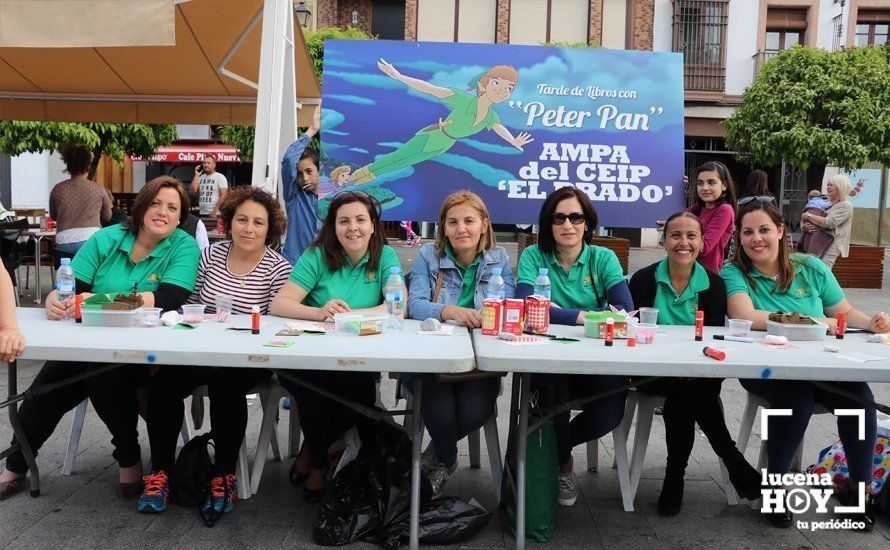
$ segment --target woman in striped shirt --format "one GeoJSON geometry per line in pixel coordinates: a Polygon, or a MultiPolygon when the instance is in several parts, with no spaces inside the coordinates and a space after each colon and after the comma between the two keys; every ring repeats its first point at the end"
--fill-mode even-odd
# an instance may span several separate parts
{"type": "MultiPolygon", "coordinates": [[[[183,400],[199,386],[207,384],[211,404],[210,413],[215,452],[215,471],[211,481],[211,491],[203,505],[205,510],[212,508],[218,513],[231,511],[237,490],[234,474],[237,458],[247,423],[246,392],[272,375],[264,369],[177,366],[160,368],[150,380],[147,422],[152,456],[152,471],[145,479],[145,487],[138,509],[144,512],[161,512],[166,509],[169,491],[168,474],[174,465],[176,445],[184,410],[183,400]]],[[[232,314],[250,314],[253,306],[259,306],[262,315],[268,313],[270,304],[289,276],[291,264],[268,246],[278,241],[284,232],[287,222],[276,198],[257,187],[245,186],[231,191],[222,204],[220,212],[225,231],[231,239],[216,243],[204,249],[201,256],[195,287],[189,303],[205,303],[213,310],[217,296],[233,296],[232,314]]]]}

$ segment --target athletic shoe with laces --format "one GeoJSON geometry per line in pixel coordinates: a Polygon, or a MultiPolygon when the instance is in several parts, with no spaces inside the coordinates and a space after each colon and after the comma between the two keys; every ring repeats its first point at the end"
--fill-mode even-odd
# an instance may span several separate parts
{"type": "Polygon", "coordinates": [[[148,475],[143,477],[144,487],[142,494],[139,499],[137,510],[140,512],[147,513],[159,513],[163,512],[167,509],[169,497],[169,480],[165,471],[162,470],[158,471],[151,471],[148,475]]]}
{"type": "Polygon", "coordinates": [[[427,473],[427,477],[430,483],[432,492],[431,498],[436,499],[442,496],[448,477],[456,471],[457,464],[456,463],[450,467],[446,466],[442,462],[438,462],[428,469],[427,473]]]}
{"type": "Polygon", "coordinates": [[[237,497],[237,482],[234,474],[228,474],[224,475],[217,475],[212,478],[210,483],[211,489],[202,507],[205,512],[212,508],[218,513],[230,513],[233,509],[233,504],[237,497]]]}
{"type": "Polygon", "coordinates": [[[560,473],[558,476],[558,504],[562,506],[572,506],[575,504],[577,497],[577,480],[573,471],[567,474],[560,473]]]}

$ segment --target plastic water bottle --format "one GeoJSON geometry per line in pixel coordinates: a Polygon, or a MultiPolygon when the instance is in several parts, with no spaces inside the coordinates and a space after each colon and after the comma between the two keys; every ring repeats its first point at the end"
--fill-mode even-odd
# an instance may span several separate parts
{"type": "MultiPolygon", "coordinates": [[[[75,295],[75,278],[72,267],[70,265],[70,258],[62,258],[60,267],[57,272],[56,279],[57,298],[62,302],[66,304],[74,299],[75,295]]],[[[62,318],[66,320],[70,318],[66,315],[62,318]]]]}
{"type": "Polygon", "coordinates": [[[397,331],[401,329],[406,313],[406,306],[407,290],[399,267],[391,267],[389,276],[384,287],[385,301],[387,313],[391,315],[390,322],[390,329],[397,331]]]}
{"type": "Polygon", "coordinates": [[[503,269],[499,267],[492,268],[492,274],[489,280],[486,293],[486,299],[492,299],[501,301],[505,299],[505,282],[501,274],[503,269]]]}
{"type": "Polygon", "coordinates": [[[549,271],[547,268],[540,268],[538,276],[535,281],[534,286],[534,295],[543,296],[550,300],[551,294],[551,283],[548,275],[549,271]]]}

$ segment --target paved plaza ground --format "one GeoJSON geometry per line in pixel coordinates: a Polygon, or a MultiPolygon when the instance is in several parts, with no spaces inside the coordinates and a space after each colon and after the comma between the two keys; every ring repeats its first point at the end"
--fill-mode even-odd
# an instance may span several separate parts
{"type": "MultiPolygon", "coordinates": [[[[70,412],[41,451],[42,496],[35,500],[23,494],[0,504],[0,549],[86,548],[313,548],[311,534],[318,506],[304,504],[298,491],[286,482],[290,460],[267,463],[258,495],[236,503],[235,512],[223,518],[212,530],[204,527],[194,510],[172,507],[163,515],[141,515],[135,511],[135,503],[120,503],[114,494],[117,475],[108,432],[93,411],[89,409],[72,476],[60,475],[71,418],[70,412]]],[[[633,514],[622,511],[617,472],[609,468],[613,452],[611,437],[603,442],[598,473],[586,473],[584,446],[577,447],[574,456],[581,491],[575,507],[559,509],[555,537],[547,548],[820,548],[885,549],[890,547],[890,521],[884,516],[873,533],[815,532],[773,529],[746,505],[726,506],[717,459],[700,432],[686,476],[686,492],[682,514],[672,518],[659,518],[655,505],[662,482],[665,461],[664,430],[662,420],[656,417],[633,514]]],[[[465,441],[460,444],[459,470],[449,481],[445,492],[468,499],[474,497],[497,514],[486,529],[460,548],[510,548],[514,545],[505,514],[497,509],[483,444],[482,469],[470,470],[465,441]]],[[[814,416],[805,439],[804,464],[814,463],[819,450],[836,440],[836,429],[832,415],[814,416]]],[[[865,311],[890,310],[890,277],[885,271],[884,290],[848,290],[849,301],[865,311]]],[[[746,394],[736,380],[725,381],[722,394],[730,433],[737,434],[746,394]]],[[[631,272],[661,258],[661,250],[633,249],[630,260],[631,272]]],[[[249,451],[253,455],[261,416],[257,402],[250,404],[250,421],[247,436],[249,451]]],[[[21,361],[20,387],[27,387],[39,369],[41,362],[21,361]]],[[[507,398],[498,400],[501,447],[506,448],[507,398]]],[[[890,404],[890,384],[872,384],[877,402],[890,404]]],[[[759,422],[746,455],[754,463],[759,453],[759,422]]],[[[0,415],[0,440],[7,442],[12,436],[5,410],[0,415]]],[[[397,248],[407,271],[418,248],[397,248]]],[[[393,405],[394,385],[387,379],[381,391],[386,405],[393,405]]],[[[143,423],[139,423],[144,461],[148,461],[148,444],[143,423]]],[[[283,442],[287,431],[286,413],[277,427],[283,442]]],[[[1,376],[0,395],[7,395],[6,376],[1,376]]],[[[510,394],[510,378],[506,378],[504,394],[510,394]]],[[[507,246],[514,259],[515,244],[507,246]]],[[[372,547],[359,543],[354,548],[372,547]]]]}

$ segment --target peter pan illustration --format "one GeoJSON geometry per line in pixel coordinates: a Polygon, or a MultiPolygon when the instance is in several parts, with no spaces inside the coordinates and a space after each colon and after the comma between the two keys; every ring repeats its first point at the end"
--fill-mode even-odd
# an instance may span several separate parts
{"type": "Polygon", "coordinates": [[[373,162],[356,170],[351,174],[349,182],[355,185],[367,184],[383,174],[391,172],[431,159],[448,151],[457,140],[474,135],[484,130],[492,130],[505,141],[520,150],[533,139],[529,133],[521,132],[514,137],[500,122],[500,117],[492,107],[509,99],[518,81],[518,73],[514,67],[506,65],[497,65],[479,74],[468,83],[468,91],[438,86],[425,81],[404,75],[384,59],[380,59],[376,65],[383,73],[419,92],[434,96],[451,109],[447,117],[418,131],[410,140],[395,151],[382,156],[373,162]],[[467,92],[475,90],[475,95],[467,92]]]}

